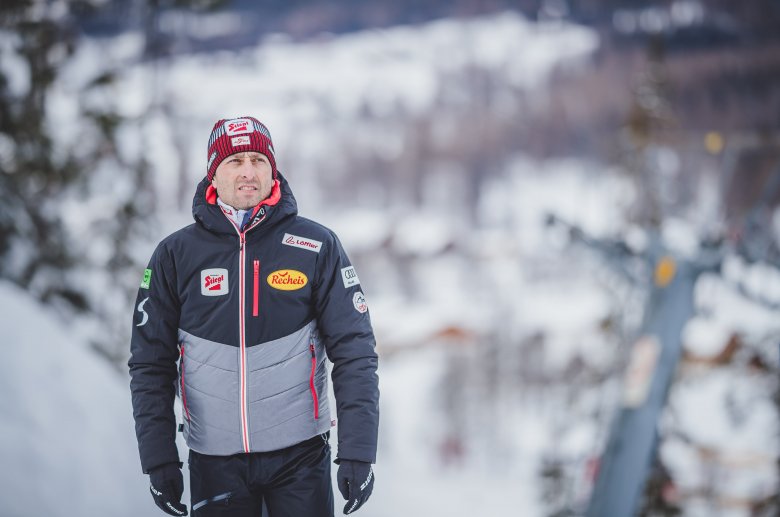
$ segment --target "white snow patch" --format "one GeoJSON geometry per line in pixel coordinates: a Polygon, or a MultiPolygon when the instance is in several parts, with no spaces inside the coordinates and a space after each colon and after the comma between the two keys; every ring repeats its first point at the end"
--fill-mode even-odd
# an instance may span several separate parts
{"type": "Polygon", "coordinates": [[[134,429],[127,376],[116,371],[73,337],[67,325],[16,287],[0,281],[0,312],[12,316],[14,325],[7,325],[4,331],[4,359],[0,363],[0,412],[4,416],[0,421],[0,493],[4,515],[47,515],[67,517],[111,514],[132,517],[157,511],[148,490],[148,478],[141,473],[134,429]]]}

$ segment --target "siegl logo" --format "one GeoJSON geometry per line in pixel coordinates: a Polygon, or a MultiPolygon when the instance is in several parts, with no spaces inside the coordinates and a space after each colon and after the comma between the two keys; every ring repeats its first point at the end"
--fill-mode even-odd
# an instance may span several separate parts
{"type": "Polygon", "coordinates": [[[205,296],[218,296],[227,294],[229,292],[228,273],[227,269],[221,268],[212,268],[201,271],[201,294],[205,296]]]}
{"type": "Polygon", "coordinates": [[[299,271],[286,269],[284,270],[277,270],[268,275],[267,280],[268,284],[276,289],[288,291],[301,289],[308,283],[308,279],[306,275],[299,271]]]}

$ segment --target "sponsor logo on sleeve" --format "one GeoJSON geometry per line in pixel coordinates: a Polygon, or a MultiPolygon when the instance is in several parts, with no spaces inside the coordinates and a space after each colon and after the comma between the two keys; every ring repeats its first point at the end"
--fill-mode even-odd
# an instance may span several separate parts
{"type": "Polygon", "coordinates": [[[150,283],[152,274],[152,270],[150,269],[145,269],[140,287],[140,288],[145,289],[149,289],[150,287],[150,283]]]}
{"type": "Polygon", "coordinates": [[[227,269],[221,268],[212,268],[201,271],[201,294],[205,296],[218,296],[228,294],[229,290],[228,273],[227,269]]]}
{"type": "Polygon", "coordinates": [[[365,313],[368,311],[368,307],[365,298],[364,294],[360,291],[359,291],[354,294],[353,299],[353,304],[356,310],[360,313],[365,313]]]}
{"type": "Polygon", "coordinates": [[[254,130],[251,122],[249,119],[235,119],[226,121],[224,125],[227,136],[232,136],[250,133],[254,130]]]}
{"type": "Polygon", "coordinates": [[[279,290],[288,291],[297,290],[303,288],[308,282],[307,276],[303,273],[296,270],[285,269],[275,271],[269,274],[267,278],[267,283],[272,287],[279,290]]]}
{"type": "Polygon", "coordinates": [[[281,242],[286,245],[309,250],[314,252],[319,253],[322,245],[322,242],[286,233],[285,233],[281,242]]]}
{"type": "Polygon", "coordinates": [[[359,279],[353,266],[349,266],[341,269],[341,273],[345,289],[360,283],[359,279]]]}
{"type": "Polygon", "coordinates": [[[235,147],[245,145],[249,145],[250,143],[250,137],[248,136],[238,136],[236,137],[232,137],[231,139],[231,143],[233,147],[235,147]]]}
{"type": "Polygon", "coordinates": [[[135,326],[139,327],[144,326],[147,322],[149,317],[147,312],[143,308],[145,304],[149,299],[149,297],[147,297],[141,301],[138,305],[136,310],[142,314],[142,320],[135,326]]]}

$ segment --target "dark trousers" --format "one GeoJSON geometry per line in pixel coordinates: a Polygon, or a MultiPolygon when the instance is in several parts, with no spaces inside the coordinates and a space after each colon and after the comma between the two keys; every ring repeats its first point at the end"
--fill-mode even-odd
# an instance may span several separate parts
{"type": "Polygon", "coordinates": [[[189,460],[192,517],[261,517],[264,506],[269,517],[333,517],[334,511],[330,464],[330,448],[327,441],[328,432],[285,449],[263,453],[238,454],[230,456],[212,456],[190,451],[189,460]]]}

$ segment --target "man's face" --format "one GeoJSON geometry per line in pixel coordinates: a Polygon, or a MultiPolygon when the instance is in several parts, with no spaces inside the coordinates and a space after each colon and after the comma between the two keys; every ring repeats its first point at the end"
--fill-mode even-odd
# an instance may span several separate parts
{"type": "Polygon", "coordinates": [[[223,202],[235,208],[244,210],[254,207],[261,201],[269,196],[274,182],[272,176],[272,168],[268,159],[264,154],[257,152],[242,152],[229,156],[219,164],[215,172],[212,182],[217,191],[218,195],[223,202]]]}

